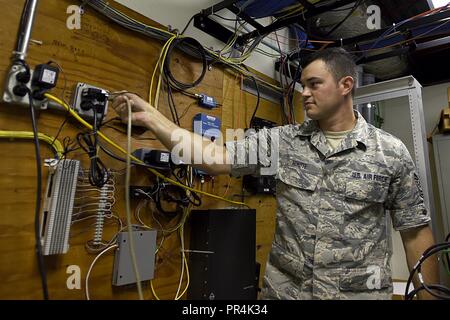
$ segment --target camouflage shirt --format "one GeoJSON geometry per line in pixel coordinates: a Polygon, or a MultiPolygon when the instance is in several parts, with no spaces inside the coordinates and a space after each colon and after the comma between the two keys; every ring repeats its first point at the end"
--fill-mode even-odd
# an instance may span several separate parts
{"type": "MultiPolygon", "coordinates": [[[[402,230],[428,224],[430,219],[423,201],[423,197],[414,163],[406,147],[399,139],[367,123],[359,113],[355,112],[358,121],[355,127],[334,151],[330,148],[316,121],[307,121],[300,125],[290,125],[264,130],[264,135],[278,133],[279,155],[275,172],[277,181],[277,210],[275,235],[267,265],[261,297],[265,299],[391,299],[392,287],[390,258],[392,254],[390,227],[391,220],[395,230],[402,230]]],[[[232,164],[232,175],[256,174],[263,164],[236,164],[232,164]]],[[[248,154],[255,154],[259,139],[252,135],[243,140],[231,143],[226,147],[242,145],[248,154]]]]}

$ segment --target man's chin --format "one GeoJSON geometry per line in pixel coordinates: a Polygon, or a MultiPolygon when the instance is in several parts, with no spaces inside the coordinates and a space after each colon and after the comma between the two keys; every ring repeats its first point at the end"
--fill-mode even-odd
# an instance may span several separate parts
{"type": "Polygon", "coordinates": [[[306,110],[306,114],[309,119],[315,120],[319,120],[320,116],[315,112],[314,112],[311,110],[306,110]]]}

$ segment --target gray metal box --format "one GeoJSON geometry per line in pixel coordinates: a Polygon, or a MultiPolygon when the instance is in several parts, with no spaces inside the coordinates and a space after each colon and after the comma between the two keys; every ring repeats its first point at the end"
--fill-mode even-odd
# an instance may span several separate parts
{"type": "MultiPolygon", "coordinates": [[[[143,230],[141,231],[133,231],[134,243],[136,258],[141,282],[153,279],[155,258],[156,242],[157,230],[143,230]]],[[[136,279],[131,258],[129,243],[129,235],[127,231],[119,233],[117,242],[119,246],[115,254],[113,270],[113,276],[112,285],[119,286],[136,283],[136,279]]]]}

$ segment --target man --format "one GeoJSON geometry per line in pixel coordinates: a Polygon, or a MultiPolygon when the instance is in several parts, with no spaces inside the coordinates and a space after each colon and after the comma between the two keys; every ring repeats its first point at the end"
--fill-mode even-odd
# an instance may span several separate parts
{"type": "MultiPolygon", "coordinates": [[[[344,49],[327,49],[313,54],[304,66],[301,77],[304,105],[309,120],[300,125],[289,125],[270,130],[279,134],[279,155],[276,172],[278,209],[275,235],[265,274],[262,298],[271,299],[391,299],[392,287],[390,260],[391,256],[389,214],[395,230],[400,230],[410,270],[424,250],[434,243],[414,164],[404,144],[398,139],[389,134],[366,123],[362,116],[352,108],[356,65],[344,49]]],[[[176,144],[170,137],[178,127],[141,99],[133,95],[127,95],[133,104],[132,123],[150,129],[170,151],[176,144]]],[[[219,153],[225,164],[199,164],[195,166],[214,175],[229,174],[236,176],[258,172],[259,166],[247,164],[226,164],[230,151],[221,147],[219,153]]],[[[432,260],[423,265],[422,274],[427,282],[438,283],[438,270],[436,260],[432,260]]],[[[257,149],[258,140],[252,136],[228,146],[241,145],[249,155],[257,149]]],[[[114,101],[113,106],[123,120],[127,121],[125,98],[121,96],[114,101]]],[[[192,142],[193,152],[201,152],[209,142],[192,142]]],[[[193,134],[185,130],[182,134],[194,141],[193,134]]],[[[422,293],[420,298],[429,298],[426,293],[422,293]]]]}

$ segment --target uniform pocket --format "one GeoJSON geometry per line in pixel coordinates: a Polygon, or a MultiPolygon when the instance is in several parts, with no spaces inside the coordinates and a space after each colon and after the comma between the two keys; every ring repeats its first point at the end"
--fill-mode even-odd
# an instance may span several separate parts
{"type": "Polygon", "coordinates": [[[363,292],[374,291],[385,289],[390,287],[392,282],[390,274],[388,274],[386,268],[375,265],[371,265],[365,268],[360,268],[348,269],[344,270],[340,276],[339,283],[339,287],[341,291],[363,292]]]}
{"type": "Polygon", "coordinates": [[[354,180],[346,180],[345,197],[351,199],[368,202],[383,203],[386,199],[389,187],[389,183],[383,182],[384,183],[372,181],[354,180]]]}
{"type": "Polygon", "coordinates": [[[312,192],[315,191],[316,187],[318,183],[319,177],[313,174],[304,172],[300,175],[295,169],[291,168],[285,168],[280,170],[279,179],[284,183],[290,186],[312,192]]]}
{"type": "Polygon", "coordinates": [[[343,234],[346,239],[355,239],[366,240],[376,242],[380,240],[385,232],[386,224],[385,218],[386,218],[383,208],[383,204],[386,200],[389,188],[389,184],[385,183],[370,181],[355,181],[347,180],[345,192],[346,208],[344,216],[343,234]]]}
{"type": "Polygon", "coordinates": [[[280,168],[278,172],[278,177],[281,181],[290,186],[309,191],[315,191],[317,185],[319,181],[321,174],[320,168],[317,167],[315,163],[296,155],[288,154],[282,161],[283,164],[280,168]]]}
{"type": "Polygon", "coordinates": [[[300,279],[303,271],[304,265],[304,257],[302,256],[295,255],[289,252],[278,245],[274,244],[271,251],[270,256],[270,263],[281,272],[288,276],[292,277],[296,279],[300,279]]]}

